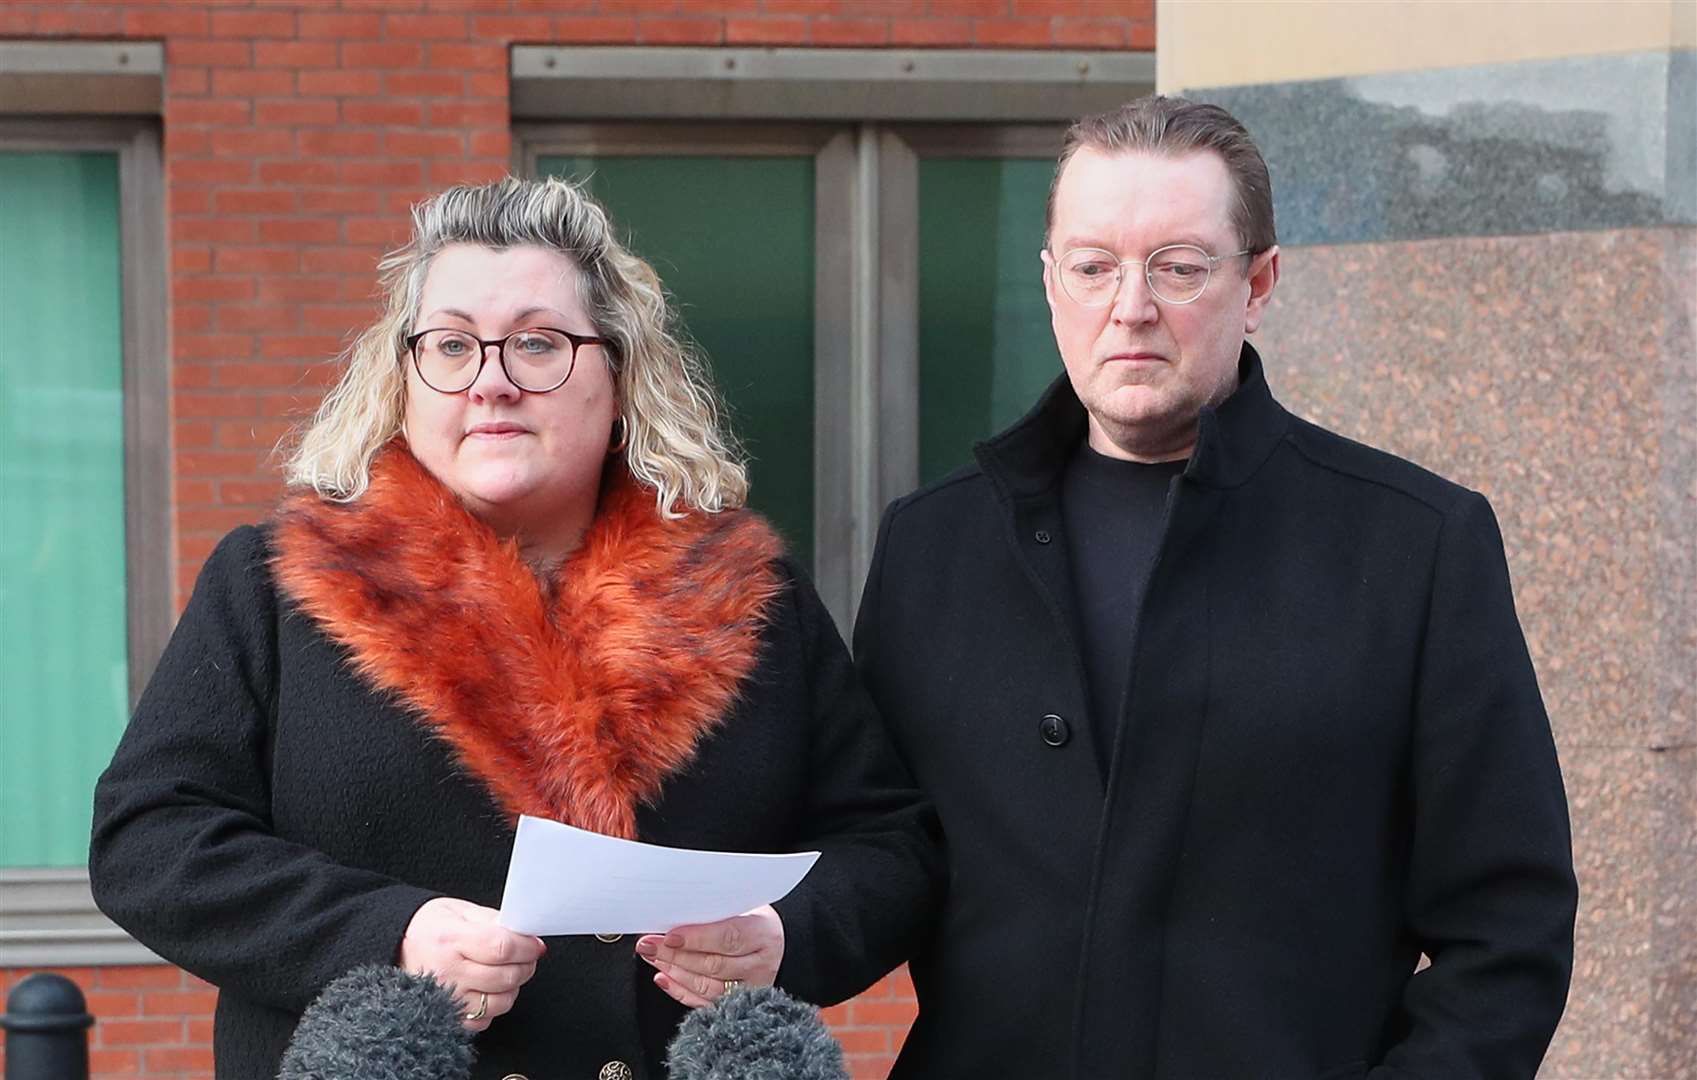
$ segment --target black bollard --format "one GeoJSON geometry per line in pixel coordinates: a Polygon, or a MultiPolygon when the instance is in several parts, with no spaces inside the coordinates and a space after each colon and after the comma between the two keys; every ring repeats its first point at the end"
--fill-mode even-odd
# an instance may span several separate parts
{"type": "Polygon", "coordinates": [[[0,1017],[0,1026],[5,1032],[5,1080],[89,1080],[88,1029],[94,1022],[81,991],[72,981],[56,973],[34,973],[17,984],[8,997],[6,1013],[0,1017]]]}

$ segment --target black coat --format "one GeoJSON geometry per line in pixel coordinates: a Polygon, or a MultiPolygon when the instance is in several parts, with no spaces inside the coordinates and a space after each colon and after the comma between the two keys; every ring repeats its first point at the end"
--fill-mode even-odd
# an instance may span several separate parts
{"type": "MultiPolygon", "coordinates": [[[[243,527],[223,541],[209,559],[173,638],[97,790],[90,877],[100,907],[151,949],[220,987],[215,1029],[217,1075],[235,1080],[272,1076],[301,1011],[337,975],[362,963],[394,963],[403,931],[419,905],[440,894],[498,906],[512,840],[511,819],[415,715],[350,668],[348,652],[279,590],[270,561],[273,531],[243,527]]],[[[807,1000],[829,1004],[858,992],[906,957],[940,871],[932,819],[903,776],[833,624],[802,574],[785,560],[762,631],[757,663],[731,713],[636,818],[639,839],[670,846],[747,851],[823,850],[823,857],[798,889],[777,904],[787,934],[779,985],[807,1000]]],[[[663,1078],[662,1051],[684,1010],[655,988],[630,936],[610,943],[587,937],[556,937],[511,1011],[477,1039],[477,1076],[595,1077],[607,1061],[626,1061],[638,1077],[663,1078]]]]}
{"type": "Polygon", "coordinates": [[[1484,497],[1291,416],[1270,395],[1255,351],[1245,346],[1236,394],[1202,415],[1198,449],[1169,492],[1162,540],[1140,613],[1126,612],[1125,633],[1135,635],[1131,676],[1104,785],[1096,760],[1057,493],[1065,461],[1084,436],[1087,417],[1064,376],[1017,426],[978,447],[972,466],[893,504],[885,516],[855,635],[857,660],[906,761],[942,816],[952,882],[936,935],[911,964],[922,1010],[894,1074],[901,1077],[1225,1078],[1495,1080],[1533,1075],[1562,1012],[1570,973],[1576,898],[1566,806],[1551,735],[1515,612],[1498,528],[1484,497]]]}

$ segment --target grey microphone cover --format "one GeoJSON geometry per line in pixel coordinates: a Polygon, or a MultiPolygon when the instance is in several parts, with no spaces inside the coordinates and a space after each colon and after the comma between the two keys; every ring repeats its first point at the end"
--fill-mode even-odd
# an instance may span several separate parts
{"type": "Polygon", "coordinates": [[[461,1007],[451,993],[432,978],[385,965],[369,965],[352,970],[332,981],[306,1010],[283,1057],[279,1080],[466,1080],[474,1057],[470,1035],[461,1022],[461,1007]]]}
{"type": "Polygon", "coordinates": [[[848,1080],[841,1049],[821,1019],[816,1008],[772,987],[737,988],[716,1002],[693,1011],[680,1025],[667,1054],[670,1080],[848,1080]]]}

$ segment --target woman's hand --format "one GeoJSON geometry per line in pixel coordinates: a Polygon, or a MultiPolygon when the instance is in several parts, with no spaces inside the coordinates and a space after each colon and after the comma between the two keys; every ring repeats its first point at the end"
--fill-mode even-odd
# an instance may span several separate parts
{"type": "Polygon", "coordinates": [[[547,948],[539,938],[510,931],[497,924],[498,911],[459,899],[435,898],[419,908],[406,928],[399,950],[399,966],[410,973],[431,975],[450,989],[460,1001],[465,1028],[478,1033],[486,1029],[494,1018],[511,1010],[519,988],[534,975],[537,962],[547,948]]]}
{"type": "Polygon", "coordinates": [[[784,932],[781,918],[769,904],[743,915],[711,923],[679,927],[666,934],[642,936],[636,944],[636,953],[657,970],[654,981],[663,991],[687,1007],[699,1007],[721,998],[733,985],[770,986],[775,982],[784,951],[784,932]]]}

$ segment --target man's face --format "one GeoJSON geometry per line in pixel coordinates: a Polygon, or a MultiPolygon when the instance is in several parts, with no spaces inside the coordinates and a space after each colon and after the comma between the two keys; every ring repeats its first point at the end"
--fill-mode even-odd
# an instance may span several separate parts
{"type": "Polygon", "coordinates": [[[1206,150],[1175,157],[1137,152],[1108,154],[1085,146],[1069,160],[1057,186],[1048,248],[1044,253],[1044,282],[1057,344],[1073,388],[1089,413],[1090,444],[1100,452],[1125,459],[1170,460],[1187,456],[1193,447],[1199,410],[1224,399],[1235,389],[1237,364],[1245,334],[1257,329],[1278,276],[1278,250],[1220,260],[1199,299],[1176,305],[1152,296],[1140,262],[1156,250],[1174,244],[1190,244],[1218,257],[1242,248],[1229,218],[1234,187],[1222,158],[1206,150]],[[1105,307],[1079,304],[1062,289],[1057,263],[1075,248],[1100,248],[1127,262],[1118,291],[1105,307]]]}

